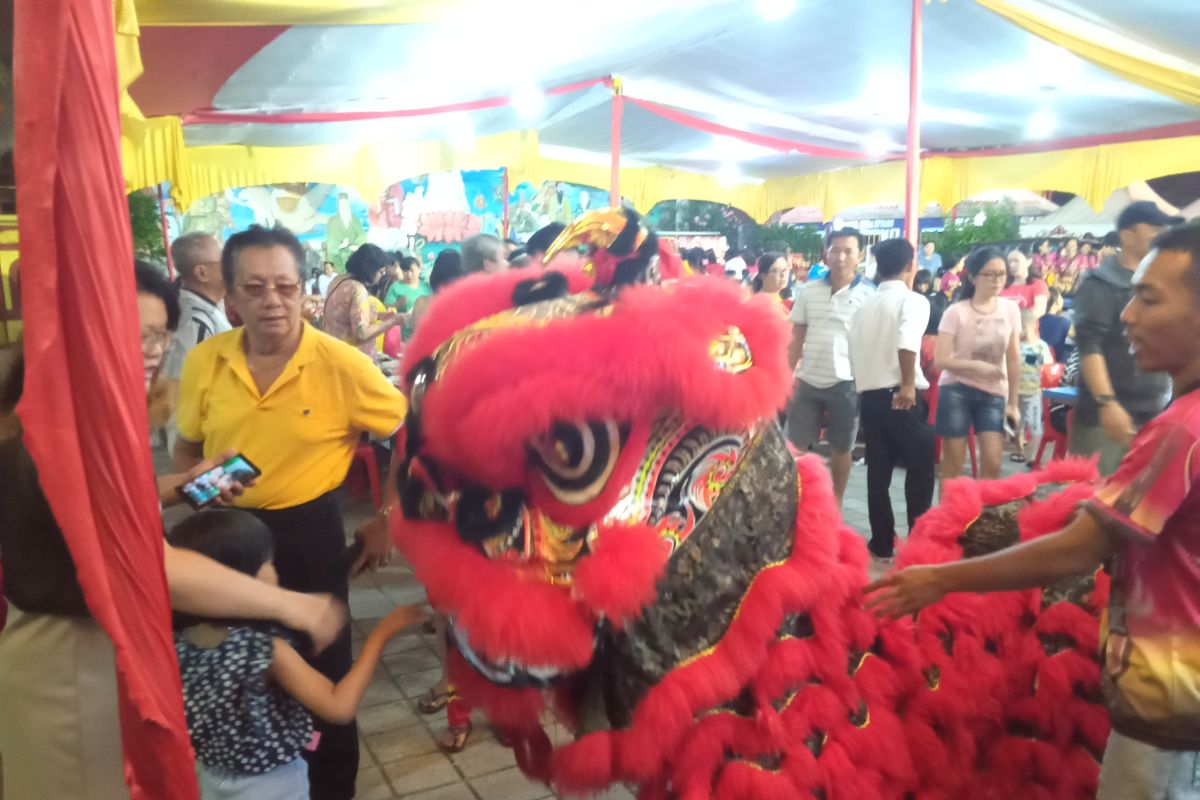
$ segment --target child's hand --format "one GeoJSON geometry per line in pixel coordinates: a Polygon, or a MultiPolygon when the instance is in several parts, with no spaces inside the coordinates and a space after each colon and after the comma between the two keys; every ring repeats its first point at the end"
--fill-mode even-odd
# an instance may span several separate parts
{"type": "Polygon", "coordinates": [[[433,615],[428,608],[422,605],[415,604],[395,608],[380,621],[376,629],[381,635],[390,638],[407,628],[424,622],[433,615]]]}

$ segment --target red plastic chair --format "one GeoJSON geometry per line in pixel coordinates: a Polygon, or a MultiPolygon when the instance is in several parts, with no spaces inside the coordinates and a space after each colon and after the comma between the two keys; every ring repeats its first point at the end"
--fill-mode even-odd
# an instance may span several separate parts
{"type": "Polygon", "coordinates": [[[357,476],[355,466],[361,464],[365,475],[371,498],[376,508],[381,507],[382,503],[380,484],[376,454],[370,442],[360,441],[356,447],[346,482],[347,491],[356,496],[362,496],[362,481],[357,476]]]}
{"type": "MultiPolygon", "coordinates": [[[[1072,414],[1068,414],[1068,431],[1064,433],[1057,430],[1051,425],[1049,412],[1050,404],[1048,399],[1043,396],[1043,437],[1041,441],[1032,466],[1036,469],[1041,467],[1043,456],[1048,444],[1053,446],[1051,460],[1058,460],[1066,457],[1068,448],[1070,424],[1072,419],[1072,414]]],[[[1042,389],[1055,388],[1061,385],[1065,372],[1065,365],[1058,363],[1043,365],[1041,375],[1041,385],[1042,389]]]]}

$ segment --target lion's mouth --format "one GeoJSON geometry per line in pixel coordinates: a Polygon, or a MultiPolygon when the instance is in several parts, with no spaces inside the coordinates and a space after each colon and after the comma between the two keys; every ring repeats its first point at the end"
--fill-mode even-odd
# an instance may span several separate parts
{"type": "Polygon", "coordinates": [[[473,649],[470,643],[468,631],[452,619],[447,618],[447,637],[463,656],[466,661],[487,680],[498,685],[516,689],[521,688],[546,689],[567,673],[552,666],[528,666],[515,661],[495,662],[487,659],[473,649]]]}

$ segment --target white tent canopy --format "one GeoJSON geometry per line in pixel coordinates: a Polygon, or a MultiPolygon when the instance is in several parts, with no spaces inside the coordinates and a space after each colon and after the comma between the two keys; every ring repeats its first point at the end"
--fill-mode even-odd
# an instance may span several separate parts
{"type": "MultiPolygon", "coordinates": [[[[224,112],[321,114],[420,108],[499,97],[520,98],[514,105],[455,113],[360,121],[212,124],[185,124],[187,144],[291,145],[464,138],[533,128],[557,159],[596,160],[610,151],[610,90],[602,85],[551,97],[541,92],[578,81],[619,74],[627,94],[730,128],[818,146],[864,152],[865,160],[822,158],[780,151],[681,125],[627,102],[621,145],[623,156],[634,162],[716,174],[735,165],[740,175],[756,179],[796,175],[902,155],[907,109],[910,4],[901,0],[759,0],[616,0],[600,5],[569,0],[490,0],[451,22],[406,25],[290,26],[247,58],[240,57],[212,96],[211,109],[224,112]]],[[[941,150],[1013,145],[1039,137],[1060,138],[1131,131],[1200,120],[1198,108],[1140,87],[1032,35],[971,0],[943,0],[925,5],[922,147],[941,150]]],[[[1200,28],[1196,0],[1022,0],[1115,29],[1128,40],[1180,59],[1194,59],[1200,28]]],[[[187,73],[148,58],[144,80],[165,89],[188,81],[187,73]]],[[[160,52],[179,54],[189,28],[144,28],[143,39],[157,38],[160,52]]],[[[161,109],[186,116],[197,108],[161,109]]]]}
{"type": "Polygon", "coordinates": [[[1075,197],[1056,211],[1032,222],[1021,224],[1020,234],[1024,239],[1055,234],[1079,236],[1090,234],[1098,238],[1115,229],[1117,219],[1121,211],[1133,201],[1154,201],[1166,214],[1179,215],[1179,210],[1164,200],[1144,182],[1139,182],[1116,191],[1109,197],[1100,211],[1095,211],[1082,197],[1075,197]]]}

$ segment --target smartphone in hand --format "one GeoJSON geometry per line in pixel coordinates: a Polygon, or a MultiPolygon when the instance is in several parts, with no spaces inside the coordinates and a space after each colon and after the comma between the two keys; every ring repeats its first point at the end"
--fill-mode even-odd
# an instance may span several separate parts
{"type": "Polygon", "coordinates": [[[194,509],[199,510],[211,505],[220,497],[222,490],[229,488],[234,482],[247,485],[262,474],[243,454],[239,454],[176,488],[177,494],[194,509]]]}

